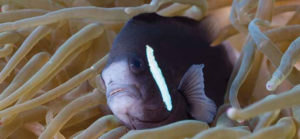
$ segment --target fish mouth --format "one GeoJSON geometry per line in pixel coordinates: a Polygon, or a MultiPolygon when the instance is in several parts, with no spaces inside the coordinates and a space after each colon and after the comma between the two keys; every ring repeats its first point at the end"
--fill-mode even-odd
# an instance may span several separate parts
{"type": "Polygon", "coordinates": [[[117,93],[125,91],[125,89],[119,88],[117,89],[112,90],[109,94],[111,96],[117,93]]]}
{"type": "Polygon", "coordinates": [[[119,95],[123,95],[132,97],[137,98],[141,98],[141,94],[139,92],[139,87],[138,89],[135,85],[125,84],[114,84],[110,86],[109,86],[107,90],[107,97],[113,97],[119,95]]]}

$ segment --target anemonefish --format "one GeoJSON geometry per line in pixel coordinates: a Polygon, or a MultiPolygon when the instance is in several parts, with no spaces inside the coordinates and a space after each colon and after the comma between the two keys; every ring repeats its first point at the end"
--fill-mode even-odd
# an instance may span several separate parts
{"type": "Polygon", "coordinates": [[[230,52],[222,45],[214,47],[210,47],[211,40],[211,32],[205,18],[199,21],[183,17],[163,17],[153,13],[146,13],[135,16],[127,22],[114,41],[111,49],[109,53],[109,57],[100,79],[106,91],[107,101],[109,107],[114,115],[127,127],[133,129],[142,129],[155,127],[181,120],[188,119],[195,119],[210,123],[214,119],[218,107],[224,103],[224,97],[227,84],[233,68],[233,62],[230,58],[230,52]]]}

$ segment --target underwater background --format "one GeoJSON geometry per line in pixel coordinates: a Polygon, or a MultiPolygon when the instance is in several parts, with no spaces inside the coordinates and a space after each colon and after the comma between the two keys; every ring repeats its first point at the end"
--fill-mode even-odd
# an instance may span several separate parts
{"type": "Polygon", "coordinates": [[[31,139],[35,138],[46,139],[50,138],[61,139],[65,138],[88,139],[115,139],[119,138],[130,139],[152,138],[159,139],[181,139],[185,138],[202,139],[236,138],[251,139],[255,138],[270,139],[276,138],[289,139],[300,138],[299,130],[300,116],[300,76],[299,72],[300,34],[300,0],[11,0],[0,0],[1,7],[0,20],[0,124],[0,139],[4,138],[17,139],[31,139]],[[210,47],[215,47],[222,43],[234,49],[234,53],[230,56],[236,60],[227,88],[224,105],[219,108],[213,123],[209,124],[195,120],[185,120],[152,129],[138,130],[131,130],[126,127],[112,114],[107,106],[105,91],[99,83],[99,75],[105,65],[113,41],[128,20],[137,14],[155,12],[163,16],[183,16],[198,20],[208,16],[214,37],[210,47]]]}

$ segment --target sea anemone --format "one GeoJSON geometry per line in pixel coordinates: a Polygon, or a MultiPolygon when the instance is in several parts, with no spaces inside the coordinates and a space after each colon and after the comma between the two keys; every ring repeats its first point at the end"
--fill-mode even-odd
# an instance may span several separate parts
{"type": "Polygon", "coordinates": [[[0,87],[0,138],[38,138],[43,139],[54,138],[59,139],[66,138],[87,139],[94,138],[106,139],[121,138],[131,139],[138,138],[176,138],[180,139],[185,138],[201,139],[206,138],[295,138],[299,137],[300,111],[299,102],[300,94],[300,75],[297,66],[300,50],[300,0],[162,0],[22,0],[0,0],[1,7],[0,20],[0,87]],[[105,94],[99,82],[99,75],[107,59],[112,42],[126,21],[139,13],[154,12],[164,16],[184,16],[198,20],[206,16],[211,19],[211,25],[214,29],[215,37],[211,47],[216,47],[221,43],[232,46],[236,51],[237,59],[227,89],[226,103],[220,107],[213,123],[209,125],[201,121],[191,120],[180,121],[156,128],[140,130],[131,130],[122,125],[120,121],[112,115],[107,107],[105,94]]]}

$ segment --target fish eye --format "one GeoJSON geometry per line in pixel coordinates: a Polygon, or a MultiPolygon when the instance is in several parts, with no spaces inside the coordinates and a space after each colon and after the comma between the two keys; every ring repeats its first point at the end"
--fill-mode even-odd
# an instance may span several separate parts
{"type": "Polygon", "coordinates": [[[132,72],[137,73],[141,73],[139,72],[143,71],[144,68],[142,67],[144,67],[143,64],[142,60],[138,58],[134,57],[135,58],[130,58],[129,61],[129,67],[132,72]]]}

